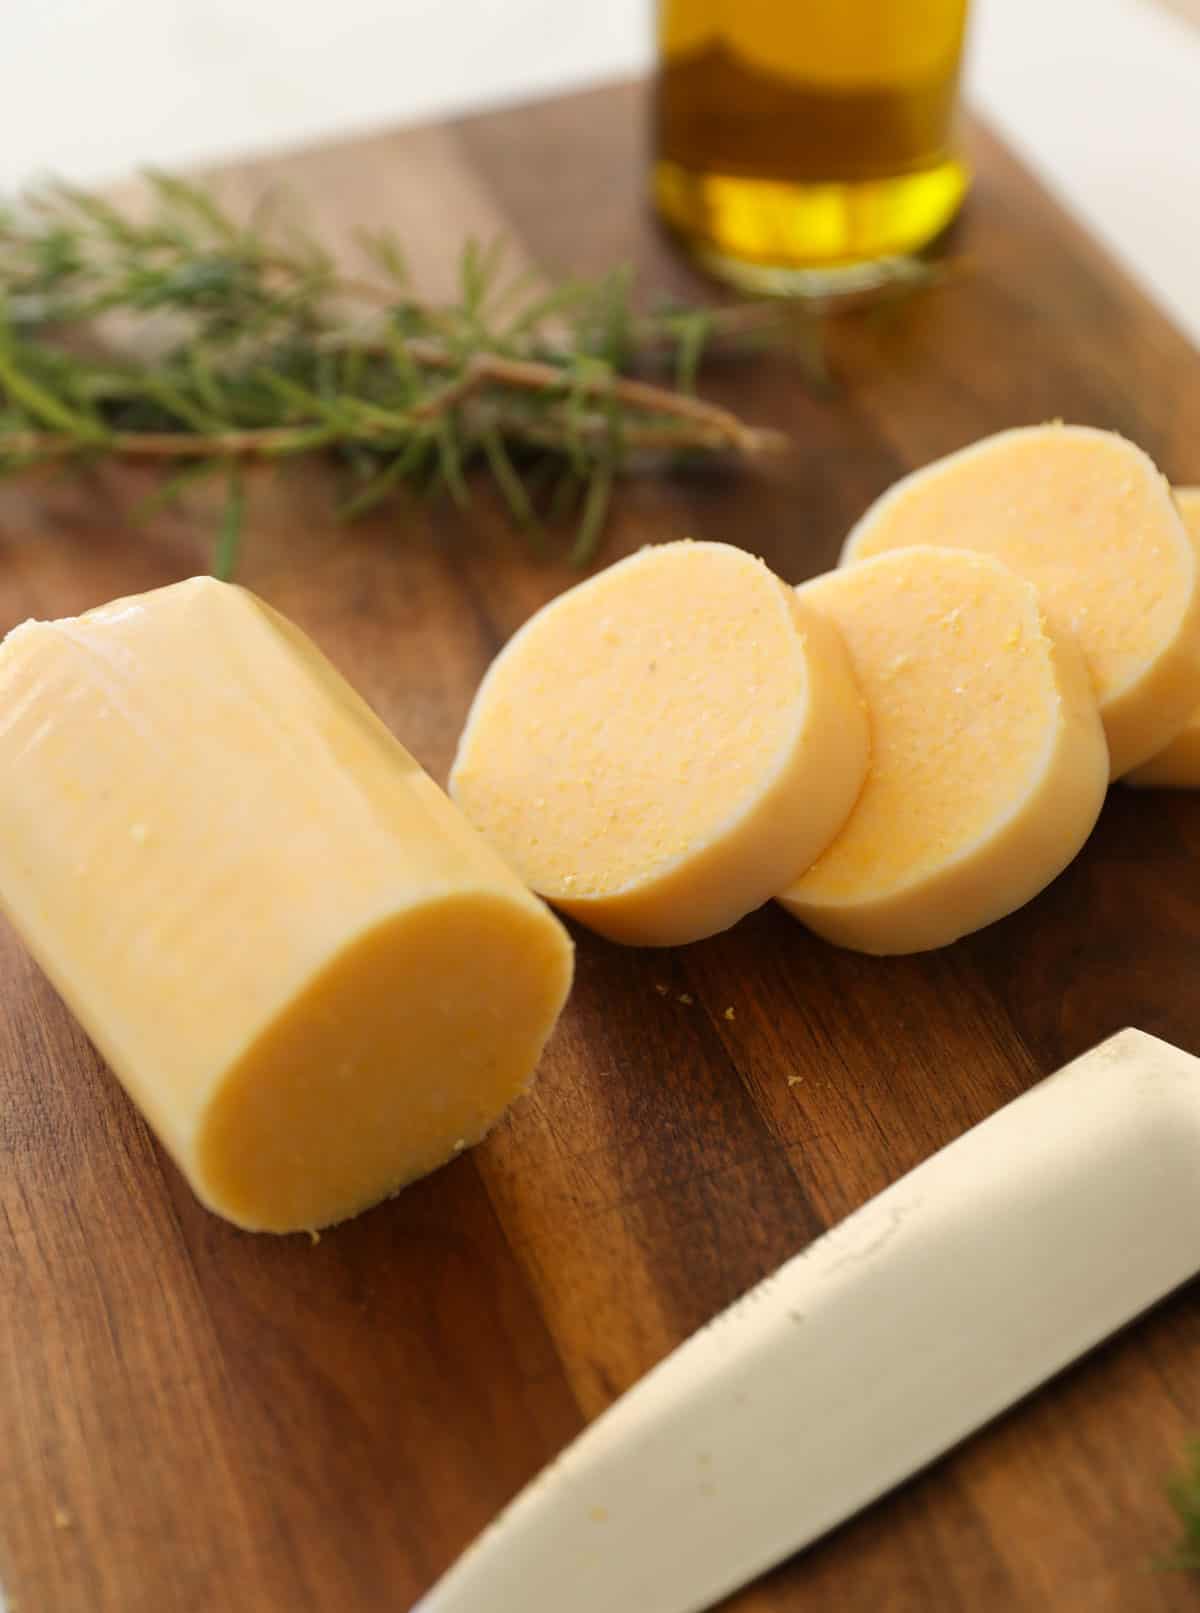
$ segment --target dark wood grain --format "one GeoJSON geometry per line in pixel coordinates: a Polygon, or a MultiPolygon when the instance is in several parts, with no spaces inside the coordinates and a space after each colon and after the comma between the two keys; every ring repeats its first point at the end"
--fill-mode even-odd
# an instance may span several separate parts
{"type": "MultiPolygon", "coordinates": [[[[665,955],[626,951],[579,933],[579,983],[534,1092],[481,1149],[319,1243],[243,1236],[199,1208],[10,931],[0,927],[0,1570],[17,1613],[389,1613],[406,1608],[498,1507],[584,1423],[699,1324],[814,1235],[1057,1065],[1127,1022],[1200,1050],[1200,803],[1117,790],[1078,862],[1029,908],[978,936],[924,959],[870,960],[824,946],[774,909],[707,943],[665,955]]],[[[973,132],[978,183],[949,283],[900,308],[839,324],[830,336],[837,394],[817,399],[783,354],[715,372],[710,391],[756,420],[788,429],[795,449],[761,476],[652,480],[626,490],[606,558],[651,539],[690,534],[743,543],[795,581],[829,564],[850,521],[899,473],[986,431],[1054,416],[1125,430],[1177,480],[1200,481],[1200,364],[1184,342],[985,130],[973,132]]],[[[1147,1613],[1196,1607],[1196,1587],[1151,1565],[1173,1536],[1162,1484],[1200,1420],[1200,1295],[1195,1284],[981,1437],[735,1602],[740,1611],[1147,1613]]],[[[399,505],[348,531],[335,527],[320,470],[256,480],[243,579],[309,630],[439,779],[477,680],[494,650],[537,605],[574,579],[562,564],[534,564],[484,497],[470,514],[399,505]]],[[[395,223],[411,237],[423,282],[441,284],[463,233],[509,232],[517,254],[562,270],[596,270],[627,258],[657,290],[698,289],[645,217],[639,89],[622,87],[449,125],[302,153],[224,175],[235,198],[281,180],[305,191],[318,228],[344,236],[359,222],[395,223]]],[[[75,485],[32,482],[0,491],[0,629],[173,580],[206,564],[204,505],[139,526],[131,513],[147,483],[132,471],[75,485]]]]}

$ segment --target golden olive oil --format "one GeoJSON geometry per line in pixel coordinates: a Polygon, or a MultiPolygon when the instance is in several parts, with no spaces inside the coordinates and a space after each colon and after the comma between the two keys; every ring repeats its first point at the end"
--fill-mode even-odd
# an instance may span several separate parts
{"type": "Polygon", "coordinates": [[[758,290],[821,292],[877,284],[942,231],[959,209],[969,178],[954,141],[954,118],[968,0],[659,0],[660,65],[656,88],[654,192],[659,213],[696,255],[726,277],[758,290]]]}

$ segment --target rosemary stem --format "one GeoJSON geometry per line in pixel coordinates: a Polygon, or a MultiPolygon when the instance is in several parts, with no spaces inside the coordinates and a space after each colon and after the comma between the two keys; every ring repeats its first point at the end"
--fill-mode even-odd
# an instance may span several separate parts
{"type": "MultiPolygon", "coordinates": [[[[452,406],[489,383],[541,393],[570,390],[590,399],[612,399],[646,414],[696,422],[735,451],[753,458],[785,443],[783,434],[750,427],[731,411],[693,396],[628,377],[606,374],[578,377],[556,364],[484,352],[474,355],[460,380],[428,399],[418,412],[422,419],[452,406]]],[[[461,361],[438,344],[425,339],[412,339],[405,343],[409,355],[422,367],[446,370],[457,368],[461,361]]]]}

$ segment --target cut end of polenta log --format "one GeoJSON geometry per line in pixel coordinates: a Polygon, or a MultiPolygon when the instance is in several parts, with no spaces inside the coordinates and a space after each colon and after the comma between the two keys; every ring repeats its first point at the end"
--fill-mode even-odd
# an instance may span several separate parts
{"type": "Polygon", "coordinates": [[[868,755],[867,720],[844,647],[834,627],[802,604],[761,562],[732,546],[677,542],[643,550],[557,598],[525,624],[493,663],[471,709],[451,775],[450,791],[467,815],[533,889],[593,929],[617,941],[643,945],[683,944],[722,930],[769,899],[815,858],[843,824],[863,783],[868,755]]]}
{"type": "Polygon", "coordinates": [[[1200,702],[1200,561],[1163,478],[1143,451],[1112,433],[1077,426],[1051,425],[1002,432],[907,476],[881,497],[854,527],[843,549],[842,565],[916,543],[963,548],[992,555],[1038,586],[1049,619],[1073,632],[1089,667],[1108,741],[1112,776],[1117,778],[1160,751],[1183,728],[1200,702]]]}
{"type": "Polygon", "coordinates": [[[989,557],[933,547],[914,547],[820,577],[801,588],[799,596],[838,626],[850,650],[872,722],[872,765],[860,800],[842,832],[815,865],[779,898],[787,910],[822,937],[876,955],[915,952],[944,945],[1016,909],[1048,884],[1079,851],[1099,815],[1109,777],[1106,744],[1084,662],[1071,637],[1047,624],[1035,588],[989,557]]]}
{"type": "Polygon", "coordinates": [[[319,1228],[355,1214],[478,1141],[526,1085],[570,987],[572,944],[556,918],[527,891],[305,636],[245,590],[199,577],[71,619],[17,627],[0,648],[0,902],[204,1203],[243,1228],[281,1232],[319,1228]]]}
{"type": "MultiPolygon", "coordinates": [[[[1200,788],[1200,700],[1184,727],[1165,747],[1148,761],[1124,775],[1123,783],[1137,787],[1185,789],[1200,788]]],[[[1186,527],[1200,553],[1200,487],[1175,489],[1175,499],[1186,527]]]]}

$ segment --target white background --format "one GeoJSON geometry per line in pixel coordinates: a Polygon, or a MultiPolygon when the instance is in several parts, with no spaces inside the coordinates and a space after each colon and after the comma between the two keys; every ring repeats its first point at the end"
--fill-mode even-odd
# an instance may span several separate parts
{"type": "MultiPolygon", "coordinates": [[[[86,180],[112,178],[145,161],[174,165],[346,133],[586,83],[643,67],[650,58],[652,0],[9,0],[0,10],[4,88],[0,103],[0,192],[49,172],[86,180]]],[[[977,0],[970,70],[971,97],[1200,341],[1200,32],[1152,0],[977,0]]]]}

